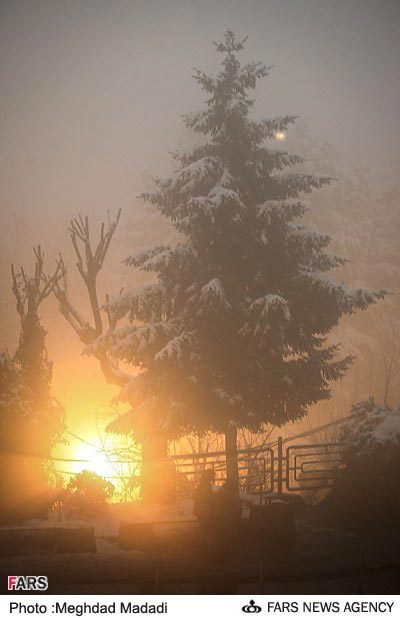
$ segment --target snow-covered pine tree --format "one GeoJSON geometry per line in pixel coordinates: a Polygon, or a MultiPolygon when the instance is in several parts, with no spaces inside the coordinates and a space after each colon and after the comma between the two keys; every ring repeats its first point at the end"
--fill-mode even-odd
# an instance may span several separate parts
{"type": "Polygon", "coordinates": [[[204,136],[204,143],[187,152],[175,152],[176,171],[170,178],[156,181],[156,190],[143,196],[169,219],[182,235],[183,241],[175,247],[159,246],[128,258],[126,264],[154,273],[157,280],[111,301],[107,309],[115,322],[128,314],[130,325],[115,329],[109,337],[111,355],[141,368],[141,372],[124,389],[133,409],[113,422],[109,429],[143,436],[155,434],[172,439],[191,432],[213,431],[226,434],[228,477],[237,482],[236,428],[246,427],[260,432],[265,422],[281,425],[304,416],[310,405],[329,396],[331,382],[343,376],[352,358],[336,358],[337,348],[328,344],[326,337],[344,315],[367,307],[385,293],[349,288],[326,273],[345,261],[328,250],[329,236],[308,230],[299,222],[307,209],[298,197],[331,182],[329,178],[281,171],[302,161],[301,157],[273,147],[277,132],[285,132],[296,117],[288,116],[255,120],[250,114],[254,101],[249,94],[270,70],[260,62],[241,65],[237,57],[245,41],[237,41],[231,30],[226,31],[223,42],[215,45],[222,58],[222,69],[214,76],[196,69],[194,77],[207,95],[204,110],[183,117],[188,128],[204,136]]]}

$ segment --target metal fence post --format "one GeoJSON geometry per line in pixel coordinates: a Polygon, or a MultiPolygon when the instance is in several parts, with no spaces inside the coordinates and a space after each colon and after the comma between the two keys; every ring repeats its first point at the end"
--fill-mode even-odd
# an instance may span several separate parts
{"type": "Polygon", "coordinates": [[[264,562],[262,559],[260,562],[259,580],[259,584],[260,590],[259,589],[260,594],[264,594],[264,562]]]}
{"type": "Polygon", "coordinates": [[[360,548],[359,557],[359,580],[358,593],[361,594],[365,594],[365,589],[364,568],[364,553],[362,548],[360,548]]]}
{"type": "Polygon", "coordinates": [[[282,495],[283,479],[283,447],[282,436],[278,437],[278,476],[277,481],[278,491],[278,495],[281,496],[282,495]]]}

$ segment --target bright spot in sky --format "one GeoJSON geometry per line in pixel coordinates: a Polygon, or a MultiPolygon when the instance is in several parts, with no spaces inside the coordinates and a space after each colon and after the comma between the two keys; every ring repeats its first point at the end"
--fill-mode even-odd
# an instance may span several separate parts
{"type": "Polygon", "coordinates": [[[78,430],[78,435],[72,433],[67,435],[67,442],[59,445],[54,455],[55,459],[55,470],[62,475],[63,483],[67,486],[70,480],[76,475],[85,470],[92,472],[111,482],[115,486],[114,501],[124,501],[138,498],[138,479],[140,475],[141,461],[141,452],[138,446],[131,437],[107,434],[102,427],[98,427],[92,433],[87,431],[82,427],[78,430]],[[136,479],[131,482],[132,478],[136,479]]]}
{"type": "Polygon", "coordinates": [[[277,131],[275,134],[275,138],[280,141],[284,141],[286,139],[286,135],[285,132],[281,131],[277,131]]]}
{"type": "Polygon", "coordinates": [[[91,446],[86,444],[81,444],[73,451],[73,459],[80,460],[84,460],[75,463],[74,465],[76,474],[84,470],[89,470],[105,478],[112,480],[112,477],[117,476],[116,466],[108,460],[106,453],[102,452],[91,446]]]}

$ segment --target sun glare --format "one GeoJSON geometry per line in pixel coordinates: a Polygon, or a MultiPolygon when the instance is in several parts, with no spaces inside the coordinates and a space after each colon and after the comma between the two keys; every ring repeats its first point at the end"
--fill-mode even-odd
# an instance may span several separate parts
{"type": "Polygon", "coordinates": [[[117,470],[115,465],[107,457],[106,453],[102,452],[100,446],[97,448],[82,443],[75,448],[72,454],[72,459],[81,461],[74,461],[74,472],[78,473],[84,470],[88,470],[110,480],[117,475],[117,470]]]}
{"type": "Polygon", "coordinates": [[[275,134],[275,138],[280,141],[284,141],[286,138],[286,133],[282,131],[277,131],[275,134]]]}

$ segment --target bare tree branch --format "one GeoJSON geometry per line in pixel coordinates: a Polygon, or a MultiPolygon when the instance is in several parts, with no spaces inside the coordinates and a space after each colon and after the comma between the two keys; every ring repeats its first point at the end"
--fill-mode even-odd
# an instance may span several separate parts
{"type": "Polygon", "coordinates": [[[62,271],[61,264],[57,261],[56,267],[52,275],[48,276],[44,275],[44,254],[40,245],[33,248],[35,258],[34,273],[31,277],[25,273],[25,269],[21,267],[18,273],[14,270],[14,265],[11,265],[12,281],[12,290],[16,300],[17,310],[21,318],[24,319],[29,311],[36,311],[43,300],[49,296],[49,295],[57,285],[62,276],[62,271]]]}
{"type": "MultiPolygon", "coordinates": [[[[100,233],[100,237],[95,248],[93,250],[90,235],[90,225],[88,217],[83,218],[81,214],[72,220],[68,229],[76,258],[76,267],[85,285],[89,300],[93,322],[92,326],[79,312],[71,302],[68,296],[67,289],[68,278],[66,266],[61,254],[58,263],[60,276],[53,287],[53,291],[58,301],[61,313],[71,326],[79,338],[86,346],[94,342],[103,334],[104,330],[97,289],[97,277],[102,267],[112,239],[119,222],[121,214],[121,208],[113,221],[108,214],[108,226],[102,223],[100,233]]],[[[132,376],[124,372],[119,368],[116,360],[111,357],[102,345],[91,349],[91,354],[97,358],[100,364],[102,371],[108,382],[120,385],[126,384],[132,376]]],[[[110,314],[106,311],[110,329],[116,326],[112,321],[110,314]]]]}

